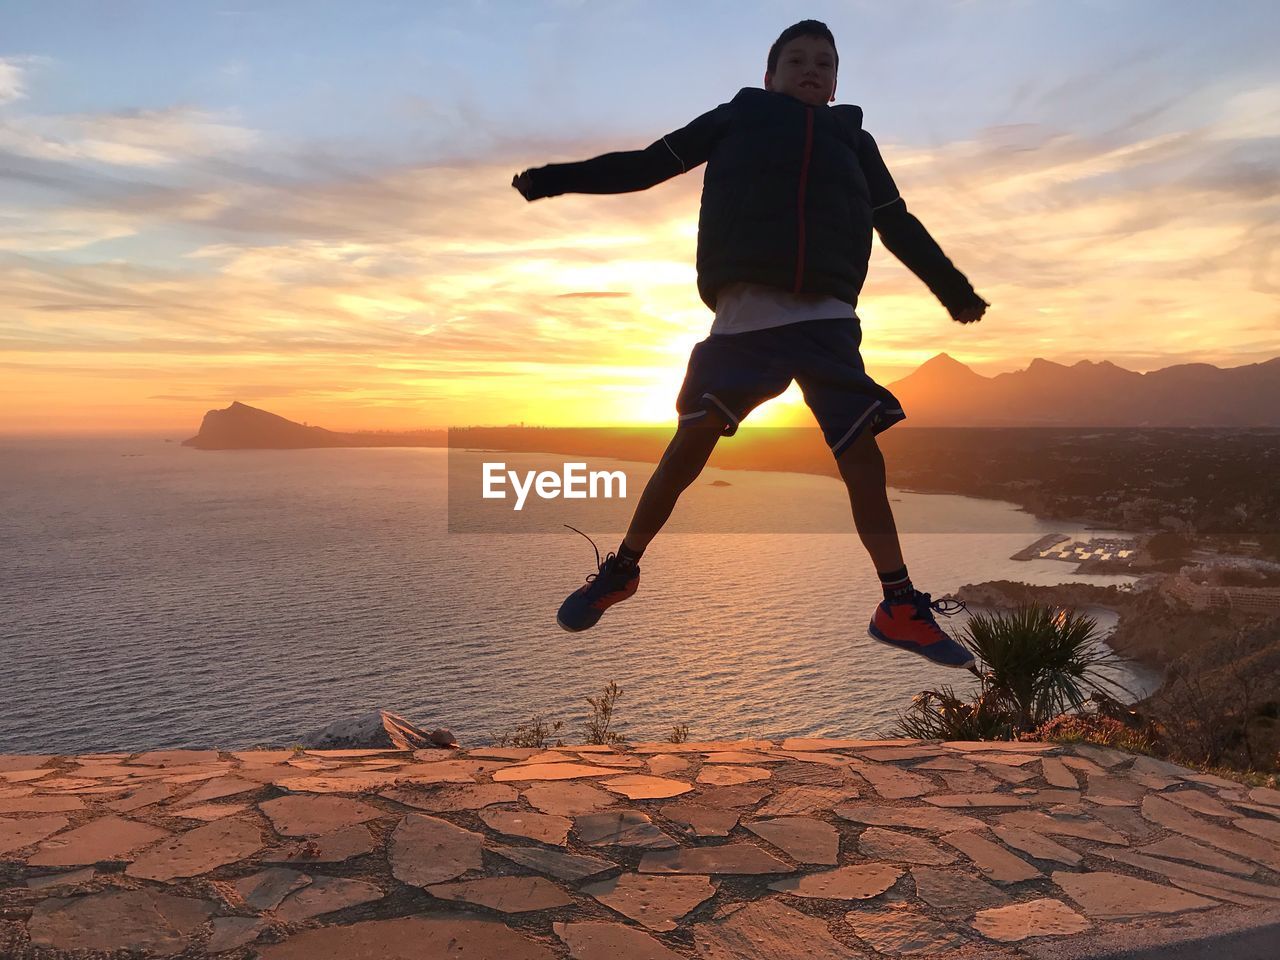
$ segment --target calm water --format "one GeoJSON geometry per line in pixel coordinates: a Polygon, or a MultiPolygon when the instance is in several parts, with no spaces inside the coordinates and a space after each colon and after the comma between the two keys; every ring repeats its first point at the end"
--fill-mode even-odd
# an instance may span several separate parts
{"type": "MultiPolygon", "coordinates": [[[[585,697],[615,679],[624,690],[618,713],[623,732],[635,738],[664,738],[674,723],[688,723],[693,737],[882,734],[918,690],[966,678],[873,643],[864,632],[879,595],[878,583],[852,527],[845,489],[830,478],[708,470],[680,503],[675,524],[648,549],[640,592],[585,634],[566,634],[553,622],[557,605],[595,567],[588,543],[574,533],[449,534],[446,521],[446,451],[431,449],[200,452],[153,440],[5,442],[0,455],[0,751],[82,752],[172,746],[286,744],[342,715],[385,705],[427,727],[450,726],[464,744],[486,743],[536,712],[565,721],[565,735],[580,739],[585,697]],[[824,519],[835,533],[737,534],[693,533],[699,517],[723,510],[758,509],[770,500],[824,519]]],[[[904,548],[915,583],[936,595],[979,580],[1122,582],[1122,577],[1076,577],[1064,562],[1007,559],[1043,532],[1061,529],[993,501],[894,493],[903,530],[939,530],[943,518],[966,533],[905,533],[904,548]]],[[[618,535],[600,536],[601,549],[615,549],[618,535]]],[[[1141,689],[1154,680],[1140,675],[1129,680],[1141,689]]],[[[631,464],[642,480],[652,467],[631,464]]]]}

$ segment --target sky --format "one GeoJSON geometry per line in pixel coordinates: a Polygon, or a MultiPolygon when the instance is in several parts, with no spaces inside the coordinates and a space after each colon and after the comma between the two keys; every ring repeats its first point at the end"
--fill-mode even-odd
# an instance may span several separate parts
{"type": "MultiPolygon", "coordinates": [[[[564,425],[670,423],[690,348],[708,334],[712,316],[696,295],[694,261],[701,168],[641,193],[523,201],[509,182],[523,168],[643,147],[762,79],[768,46],[787,25],[810,16],[830,24],[840,53],[837,103],[858,103],[907,204],[992,307],[980,324],[959,326],[912,273],[877,243],[858,308],[868,372],[887,384],[943,351],[986,375],[1025,368],[1031,359],[1110,361],[1140,372],[1193,361],[1234,367],[1280,356],[1280,68],[1273,52],[1280,7],[1270,0],[893,0],[795,3],[790,0],[471,0],[467,2],[0,2],[0,434],[194,433],[204,413],[236,400],[331,429],[399,429],[525,422],[564,425]]],[[[752,417],[760,423],[811,423],[795,387],[752,417]]]]}

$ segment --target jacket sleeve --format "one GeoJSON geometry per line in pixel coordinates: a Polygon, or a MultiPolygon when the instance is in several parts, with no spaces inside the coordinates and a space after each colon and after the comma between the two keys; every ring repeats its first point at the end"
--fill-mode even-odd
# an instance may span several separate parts
{"type": "Polygon", "coordinates": [[[983,302],[967,279],[946,256],[919,220],[908,211],[871,135],[863,129],[859,142],[859,160],[869,187],[873,212],[873,224],[886,248],[921,279],[954,318],[964,309],[983,302]]]}
{"type": "Polygon", "coordinates": [[[726,128],[732,111],[732,103],[725,103],[698,117],[687,125],[661,138],[643,150],[613,152],[580,162],[553,164],[529,170],[532,187],[530,200],[568,193],[601,194],[625,193],[643,190],[694,168],[708,159],[715,144],[726,128]]]}

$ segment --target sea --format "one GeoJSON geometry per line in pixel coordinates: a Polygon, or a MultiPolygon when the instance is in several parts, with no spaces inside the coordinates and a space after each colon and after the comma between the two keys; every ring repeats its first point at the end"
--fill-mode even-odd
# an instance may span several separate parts
{"type": "MultiPolygon", "coordinates": [[[[184,747],[290,746],[332,721],[386,707],[429,729],[448,727],[464,745],[491,744],[536,716],[556,724],[566,743],[583,740],[588,697],[618,684],[614,729],[631,740],[664,739],[680,724],[695,738],[892,735],[895,721],[917,693],[946,684],[967,692],[973,678],[877,644],[866,631],[881,589],[853,526],[846,490],[835,478],[709,468],[683,496],[669,525],[644,554],[640,591],[587,632],[566,633],[554,622],[558,604],[596,568],[591,543],[559,522],[575,523],[605,551],[615,549],[651,464],[611,462],[633,479],[629,495],[602,514],[563,499],[536,525],[493,522],[494,503],[448,496],[451,456],[456,476],[464,454],[433,448],[201,451],[157,438],[0,440],[0,752],[81,753],[184,747]],[[734,528],[704,518],[767,516],[775,522],[734,528]]],[[[1047,532],[1087,533],[995,500],[890,491],[912,579],[935,597],[978,581],[1126,583],[1131,577],[1073,574],[1073,565],[1056,560],[1013,561],[1010,556],[1047,532]]],[[[1114,674],[1138,697],[1158,686],[1160,676],[1130,664],[1114,674]]],[[[1103,637],[1117,621],[1113,611],[1090,607],[1103,637]]],[[[535,454],[502,454],[509,468],[540,461],[535,454]]],[[[523,509],[550,509],[539,499],[523,509]]]]}

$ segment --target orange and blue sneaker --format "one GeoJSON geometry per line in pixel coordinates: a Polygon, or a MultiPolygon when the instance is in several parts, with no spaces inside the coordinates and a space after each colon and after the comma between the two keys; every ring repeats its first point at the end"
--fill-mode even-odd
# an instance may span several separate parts
{"type": "MultiPolygon", "coordinates": [[[[587,537],[595,552],[598,570],[586,577],[586,583],[566,598],[557,612],[557,624],[567,631],[576,632],[588,629],[597,623],[607,608],[628,598],[636,592],[640,577],[640,568],[636,563],[626,564],[613,552],[609,552],[602,562],[596,544],[587,537]]],[[[585,537],[582,532],[570,527],[585,537]]]]}
{"type": "Polygon", "coordinates": [[[976,658],[970,651],[941,628],[933,615],[935,611],[948,618],[966,607],[963,601],[947,598],[932,601],[929,594],[913,590],[905,599],[891,603],[887,600],[879,604],[869,626],[869,635],[877,641],[918,654],[934,663],[951,668],[975,669],[976,658]]]}

